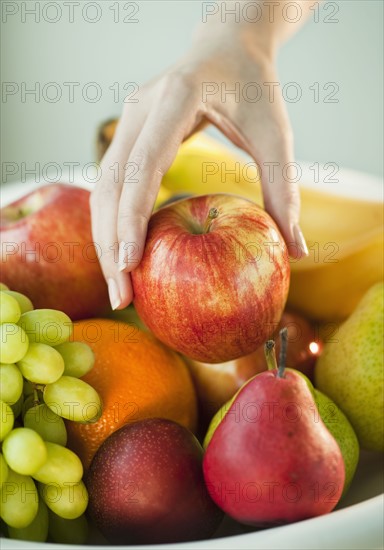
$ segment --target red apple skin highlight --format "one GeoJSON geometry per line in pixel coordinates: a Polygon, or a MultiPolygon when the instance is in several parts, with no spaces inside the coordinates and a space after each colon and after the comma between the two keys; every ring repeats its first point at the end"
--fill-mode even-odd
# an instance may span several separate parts
{"type": "Polygon", "coordinates": [[[159,210],[150,219],[146,243],[141,263],[132,273],[135,306],[139,315],[152,332],[163,342],[192,359],[212,363],[228,361],[253,352],[270,336],[280,319],[288,294],[290,270],[286,246],[275,223],[265,211],[247,199],[231,195],[218,194],[195,197],[177,202],[159,210]],[[205,229],[210,209],[218,210],[218,216],[210,221],[208,233],[205,229]]]}
{"type": "Polygon", "coordinates": [[[108,437],[94,457],[86,478],[90,498],[88,512],[103,534],[110,542],[118,544],[157,544],[171,542],[189,541],[208,538],[216,531],[224,514],[212,501],[205,486],[202,468],[203,449],[191,431],[172,421],[158,418],[152,418],[128,424],[108,437]]]}
{"type": "Polygon", "coordinates": [[[306,382],[298,372],[286,371],[283,379],[276,377],[276,369],[258,374],[243,387],[213,434],[204,455],[203,468],[206,483],[212,498],[228,515],[240,522],[261,527],[292,522],[328,513],[337,505],[343,491],[345,475],[344,463],[339,446],[320,418],[312,395],[306,382]]]}
{"type": "Polygon", "coordinates": [[[90,192],[78,187],[62,184],[51,184],[33,191],[21,199],[1,209],[2,272],[1,280],[13,290],[25,293],[32,301],[35,308],[51,308],[63,311],[73,319],[79,319],[97,316],[109,309],[107,286],[103,278],[91,233],[89,198],[90,192]]]}

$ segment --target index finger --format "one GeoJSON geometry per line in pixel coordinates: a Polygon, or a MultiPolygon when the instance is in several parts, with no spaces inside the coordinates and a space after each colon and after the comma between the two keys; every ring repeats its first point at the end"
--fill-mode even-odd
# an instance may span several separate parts
{"type": "Polygon", "coordinates": [[[132,150],[127,163],[127,171],[121,194],[118,216],[119,266],[120,271],[131,272],[139,263],[143,253],[148,223],[163,175],[167,171],[175,157],[179,147],[186,135],[190,133],[198,121],[197,112],[190,108],[187,101],[181,100],[177,103],[168,101],[160,107],[159,101],[154,105],[138,138],[132,150]]]}

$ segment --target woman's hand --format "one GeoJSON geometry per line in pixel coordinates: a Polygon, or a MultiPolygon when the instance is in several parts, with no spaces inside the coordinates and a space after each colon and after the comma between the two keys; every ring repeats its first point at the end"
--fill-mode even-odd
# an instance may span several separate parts
{"type": "Polygon", "coordinates": [[[130,273],[139,263],[142,256],[148,223],[162,178],[172,163],[183,140],[206,123],[212,123],[235,144],[251,155],[260,167],[265,208],[278,224],[292,256],[307,254],[306,244],[299,227],[300,198],[297,185],[284,167],[294,161],[292,132],[279,86],[275,87],[273,100],[264,84],[278,82],[274,67],[274,41],[258,45],[236,29],[224,33],[216,27],[207,43],[202,32],[197,38],[197,42],[191,52],[163,74],[140,89],[138,103],[126,103],[113,140],[101,163],[102,177],[91,196],[92,228],[94,241],[101,249],[100,263],[108,285],[112,309],[127,307],[133,297],[130,273]],[[230,94],[228,90],[252,90],[248,83],[258,83],[263,91],[261,99],[256,102],[249,101],[246,94],[230,94]],[[271,163],[275,163],[274,178],[270,177],[270,169],[271,163]]]}

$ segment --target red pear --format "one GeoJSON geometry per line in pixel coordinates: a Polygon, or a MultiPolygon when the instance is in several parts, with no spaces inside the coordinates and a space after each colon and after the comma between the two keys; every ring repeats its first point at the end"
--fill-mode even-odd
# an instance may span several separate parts
{"type": "Polygon", "coordinates": [[[203,464],[204,476],[212,498],[228,515],[240,522],[260,526],[292,522],[330,512],[337,504],[343,491],[345,475],[343,458],[339,446],[319,416],[309,384],[299,372],[281,367],[257,375],[242,387],[213,433],[205,453],[203,464]]]}

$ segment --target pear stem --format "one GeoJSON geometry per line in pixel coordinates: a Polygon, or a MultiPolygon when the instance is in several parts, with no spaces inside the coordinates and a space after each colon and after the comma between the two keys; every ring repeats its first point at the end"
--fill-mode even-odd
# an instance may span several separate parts
{"type": "Polygon", "coordinates": [[[284,377],[284,372],[286,367],[287,347],[288,335],[288,331],[286,327],[285,327],[281,329],[279,333],[281,344],[280,354],[279,359],[279,365],[277,375],[277,377],[282,378],[284,377]]]}
{"type": "Polygon", "coordinates": [[[210,229],[212,222],[213,219],[217,218],[219,214],[219,210],[216,208],[214,207],[210,209],[203,228],[203,233],[208,233],[210,229]]]}
{"type": "Polygon", "coordinates": [[[268,370],[274,370],[278,368],[277,366],[275,350],[275,344],[274,340],[269,340],[265,343],[264,348],[265,357],[267,364],[268,370]]]}

